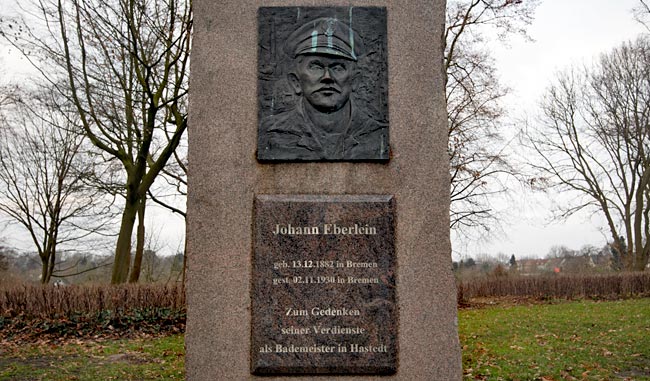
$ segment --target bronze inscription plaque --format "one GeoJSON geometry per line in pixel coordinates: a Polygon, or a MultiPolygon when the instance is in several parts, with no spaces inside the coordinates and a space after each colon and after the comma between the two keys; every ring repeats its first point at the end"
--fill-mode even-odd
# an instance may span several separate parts
{"type": "Polygon", "coordinates": [[[392,196],[291,196],[265,195],[256,197],[254,209],[254,243],[252,285],[251,369],[254,374],[391,374],[397,370],[397,316],[395,283],[396,269],[394,240],[395,232],[394,201],[392,196]]]}

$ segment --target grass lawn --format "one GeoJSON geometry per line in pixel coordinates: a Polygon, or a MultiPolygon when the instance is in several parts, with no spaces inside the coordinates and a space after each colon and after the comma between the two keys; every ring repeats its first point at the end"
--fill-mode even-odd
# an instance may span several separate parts
{"type": "Polygon", "coordinates": [[[7,349],[0,347],[0,380],[90,380],[94,381],[109,380],[184,380],[184,346],[182,334],[169,337],[115,341],[68,343],[59,347],[49,344],[33,345],[7,349]]]}
{"type": "Polygon", "coordinates": [[[463,354],[463,366],[466,379],[513,380],[650,380],[650,298],[607,302],[582,301],[578,302],[563,302],[528,306],[518,305],[507,307],[501,306],[461,310],[459,314],[459,331],[463,354]]]}
{"type": "MultiPolygon", "coordinates": [[[[462,309],[459,314],[459,331],[463,353],[465,379],[493,380],[650,380],[650,298],[608,302],[560,302],[553,304],[504,306],[498,305],[477,309],[462,309]]],[[[159,338],[90,342],[85,341],[69,342],[64,345],[38,344],[20,346],[8,344],[0,346],[0,380],[180,380],[184,379],[184,351],[182,334],[159,338]]]]}

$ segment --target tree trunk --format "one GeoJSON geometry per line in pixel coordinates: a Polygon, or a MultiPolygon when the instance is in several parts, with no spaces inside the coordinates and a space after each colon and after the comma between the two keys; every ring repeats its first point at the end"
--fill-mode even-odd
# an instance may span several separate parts
{"type": "Polygon", "coordinates": [[[50,282],[55,265],[56,253],[55,241],[54,240],[48,256],[49,257],[48,270],[47,277],[47,281],[46,284],[50,282]]]}
{"type": "Polygon", "coordinates": [[[646,248],[647,242],[645,242],[649,237],[644,237],[644,228],[643,224],[648,216],[643,216],[647,205],[644,204],[645,192],[650,183],[650,168],[647,168],[640,179],[639,185],[636,191],[635,196],[634,226],[633,229],[635,239],[634,244],[634,270],[640,271],[644,271],[647,263],[647,253],[646,248]]]}
{"type": "Polygon", "coordinates": [[[138,225],[136,239],[136,249],[134,261],[131,271],[129,279],[129,283],[137,283],[139,280],[141,269],[143,256],[145,241],[145,218],[146,200],[146,196],[143,196],[138,206],[138,225]]]}
{"type": "Polygon", "coordinates": [[[46,258],[41,257],[42,262],[41,281],[42,284],[48,284],[49,282],[49,275],[48,277],[49,271],[49,260],[46,258]]]}
{"type": "Polygon", "coordinates": [[[634,270],[637,271],[645,271],[648,264],[648,248],[649,242],[644,242],[640,240],[640,242],[637,242],[638,247],[636,251],[637,253],[635,257],[634,270]]]}
{"type": "Polygon", "coordinates": [[[137,199],[129,202],[134,197],[130,197],[127,193],[126,203],[124,209],[115,251],[115,257],[113,267],[111,282],[113,284],[121,284],[126,282],[129,274],[131,255],[131,239],[139,203],[137,199]]]}
{"type": "Polygon", "coordinates": [[[183,261],[182,270],[182,284],[183,292],[185,291],[186,279],[187,259],[187,238],[185,238],[184,247],[183,261]]]}
{"type": "Polygon", "coordinates": [[[49,243],[47,243],[43,252],[39,253],[39,256],[41,259],[42,264],[41,277],[40,279],[42,284],[47,284],[50,282],[53,271],[55,264],[55,253],[53,249],[49,243]]]}

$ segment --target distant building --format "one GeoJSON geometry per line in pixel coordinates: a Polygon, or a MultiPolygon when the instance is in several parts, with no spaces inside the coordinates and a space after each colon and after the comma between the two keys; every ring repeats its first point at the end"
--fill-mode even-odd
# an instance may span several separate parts
{"type": "Polygon", "coordinates": [[[539,259],[519,259],[517,262],[517,270],[520,275],[536,275],[548,273],[567,273],[602,272],[612,271],[612,260],[611,255],[600,253],[599,254],[580,256],[569,256],[561,258],[539,259]]]}

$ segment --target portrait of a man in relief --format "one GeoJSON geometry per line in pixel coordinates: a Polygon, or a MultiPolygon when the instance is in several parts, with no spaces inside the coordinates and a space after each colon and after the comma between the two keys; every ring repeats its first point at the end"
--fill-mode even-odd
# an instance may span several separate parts
{"type": "Polygon", "coordinates": [[[260,36],[263,29],[262,22],[274,23],[268,29],[275,32],[275,40],[266,45],[274,52],[266,54],[265,44],[260,43],[260,111],[258,131],[258,159],[263,161],[388,161],[389,151],[386,92],[385,33],[385,11],[381,8],[370,8],[370,15],[384,15],[383,25],[372,17],[362,20],[367,13],[360,12],[356,15],[353,8],[334,8],[328,12],[326,8],[286,8],[265,8],[273,14],[264,21],[260,10],[260,36]],[[279,33],[275,24],[284,19],[283,15],[305,14],[305,10],[317,16],[300,23],[283,39],[277,40],[279,33]],[[357,22],[368,35],[378,26],[378,33],[384,38],[373,38],[369,50],[360,34],[352,26],[357,22]],[[273,75],[268,79],[269,71],[273,75]]]}

